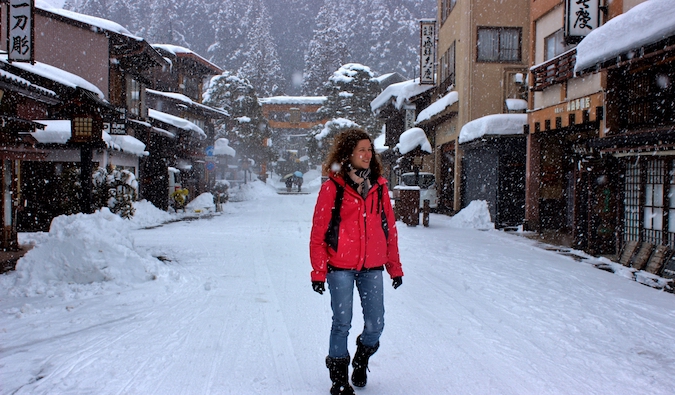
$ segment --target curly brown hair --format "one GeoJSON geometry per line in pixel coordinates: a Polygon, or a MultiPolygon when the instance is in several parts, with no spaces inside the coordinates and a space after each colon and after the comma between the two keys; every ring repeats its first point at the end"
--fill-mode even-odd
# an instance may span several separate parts
{"type": "Polygon", "coordinates": [[[346,179],[351,168],[349,165],[351,156],[359,141],[366,139],[370,141],[371,147],[373,151],[373,156],[370,162],[371,177],[376,180],[382,173],[382,165],[379,156],[375,152],[373,143],[369,135],[363,129],[353,128],[343,131],[335,137],[330,151],[323,165],[324,171],[328,174],[338,174],[346,179]],[[339,165],[339,170],[335,171],[334,164],[339,165]]]}

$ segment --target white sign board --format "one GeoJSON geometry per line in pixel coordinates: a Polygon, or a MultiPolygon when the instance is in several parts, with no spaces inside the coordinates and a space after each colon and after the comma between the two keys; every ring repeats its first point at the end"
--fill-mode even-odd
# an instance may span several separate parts
{"type": "Polygon", "coordinates": [[[436,20],[422,20],[420,23],[420,84],[435,84],[435,63],[436,53],[435,32],[436,20]]]}
{"type": "Polygon", "coordinates": [[[576,43],[580,41],[592,31],[600,25],[600,15],[599,0],[566,0],[566,9],[565,36],[568,42],[576,43]]]}
{"type": "Polygon", "coordinates": [[[34,34],[33,18],[34,0],[9,0],[9,4],[6,23],[7,27],[8,53],[8,57],[9,61],[34,62],[33,42],[34,34]]]}

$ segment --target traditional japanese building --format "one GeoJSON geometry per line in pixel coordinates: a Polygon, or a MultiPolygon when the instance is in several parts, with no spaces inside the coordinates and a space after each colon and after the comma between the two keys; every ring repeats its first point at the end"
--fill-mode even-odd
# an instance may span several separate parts
{"type": "Polygon", "coordinates": [[[507,0],[499,2],[488,0],[439,0],[436,27],[437,43],[436,48],[437,68],[434,96],[432,103],[446,99],[451,93],[456,92],[457,99],[444,108],[433,111],[433,116],[418,120],[417,125],[434,132],[430,139],[434,143],[435,171],[439,184],[439,195],[440,210],[452,213],[460,210],[471,202],[462,194],[465,177],[462,168],[464,152],[458,141],[463,125],[484,116],[510,113],[509,99],[522,100],[527,99],[526,78],[531,49],[526,45],[530,33],[529,0],[507,0]]]}
{"type": "MultiPolygon", "coordinates": [[[[575,72],[580,78],[601,80],[605,112],[600,124],[600,132],[588,141],[585,148],[596,160],[589,166],[584,166],[592,185],[603,185],[601,190],[590,189],[589,195],[594,198],[589,205],[591,217],[598,232],[606,228],[608,235],[596,235],[588,239],[588,249],[594,251],[612,250],[604,246],[618,250],[630,241],[656,246],[665,246],[675,250],[675,22],[672,17],[673,3],[667,0],[613,2],[608,9],[608,21],[584,38],[576,48],[575,72]],[[626,35],[623,39],[612,46],[607,45],[608,38],[626,35]],[[649,27],[644,25],[645,19],[650,21],[649,27]]],[[[669,277],[675,275],[671,266],[669,277]]],[[[591,98],[591,111],[594,103],[591,98]]]]}

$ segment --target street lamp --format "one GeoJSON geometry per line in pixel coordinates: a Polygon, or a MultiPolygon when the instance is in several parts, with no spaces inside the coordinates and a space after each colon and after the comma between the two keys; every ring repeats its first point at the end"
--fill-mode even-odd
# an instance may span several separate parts
{"type": "Polygon", "coordinates": [[[80,177],[82,189],[81,210],[85,214],[93,213],[92,200],[92,193],[93,185],[92,180],[93,166],[92,149],[95,143],[102,140],[102,120],[88,115],[74,116],[71,122],[71,137],[70,142],[80,145],[80,154],[81,172],[80,177]]]}

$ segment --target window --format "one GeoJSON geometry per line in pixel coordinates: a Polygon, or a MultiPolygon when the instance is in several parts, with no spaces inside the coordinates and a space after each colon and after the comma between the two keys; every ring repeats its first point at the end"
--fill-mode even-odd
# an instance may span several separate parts
{"type": "Polygon", "coordinates": [[[293,123],[299,123],[301,120],[301,113],[299,108],[290,108],[290,122],[293,123]]]}
{"type": "Polygon", "coordinates": [[[446,52],[441,56],[440,63],[440,75],[441,85],[446,88],[451,85],[455,84],[455,42],[453,42],[446,52]]]}
{"type": "Polygon", "coordinates": [[[140,82],[132,78],[129,77],[127,87],[127,105],[129,113],[137,116],[141,116],[141,108],[142,104],[141,95],[142,86],[140,82]]]}
{"type": "Polygon", "coordinates": [[[441,14],[442,22],[444,22],[452,11],[456,4],[457,0],[441,0],[441,14]]]}
{"type": "Polygon", "coordinates": [[[478,27],[477,57],[477,61],[490,62],[519,62],[521,59],[521,28],[487,27],[478,27]]]}
{"type": "Polygon", "coordinates": [[[664,164],[664,160],[650,160],[647,164],[645,189],[644,220],[645,241],[655,244],[661,244],[663,234],[664,194],[664,183],[665,179],[664,164]]]}
{"type": "Polygon", "coordinates": [[[545,61],[554,58],[572,48],[572,46],[565,43],[564,33],[565,32],[561,29],[545,38],[544,41],[545,61]]]}

